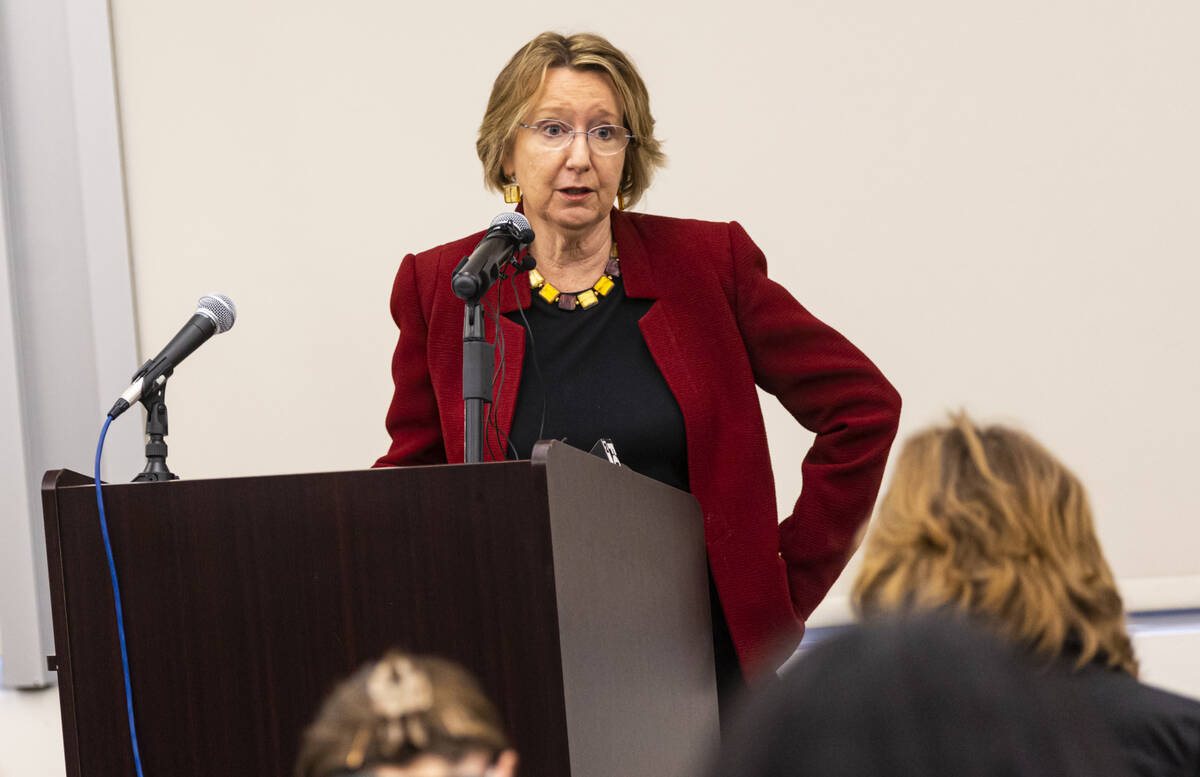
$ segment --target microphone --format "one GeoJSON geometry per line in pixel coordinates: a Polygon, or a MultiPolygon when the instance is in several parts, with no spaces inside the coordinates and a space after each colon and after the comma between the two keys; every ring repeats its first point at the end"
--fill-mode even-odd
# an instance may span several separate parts
{"type": "MultiPolygon", "coordinates": [[[[477,302],[498,278],[500,267],[534,240],[534,233],[524,215],[514,212],[505,212],[494,218],[484,237],[469,256],[463,258],[452,275],[452,288],[455,295],[467,302],[477,302]]],[[[531,269],[534,262],[527,260],[522,262],[521,269],[531,269]]]]}
{"type": "Polygon", "coordinates": [[[537,260],[531,255],[527,254],[514,261],[514,267],[517,274],[535,269],[537,265],[537,260]]]}
{"type": "Polygon", "coordinates": [[[134,403],[141,400],[163,384],[177,365],[213,335],[228,331],[234,324],[236,317],[236,309],[230,297],[218,294],[201,296],[194,315],[169,342],[154,359],[149,361],[135,374],[134,381],[116,402],[107,415],[115,419],[134,403]]]}

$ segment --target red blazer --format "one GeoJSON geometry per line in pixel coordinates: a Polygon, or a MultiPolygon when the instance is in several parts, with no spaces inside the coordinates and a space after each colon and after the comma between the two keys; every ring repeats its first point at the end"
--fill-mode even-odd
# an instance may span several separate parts
{"type": "MultiPolygon", "coordinates": [[[[690,486],[703,511],[709,561],[740,662],[750,678],[773,669],[800,640],[806,619],[839,575],[872,508],[898,422],[901,398],[876,367],[843,336],[811,315],[784,288],[767,278],[765,257],[738,223],[713,223],[613,211],[611,219],[627,295],[657,300],[639,322],[646,344],[679,404],[685,423],[690,486]],[[779,524],[771,462],[755,384],[776,396],[799,422],[818,435],[801,468],[803,488],[790,516],[779,524]]],[[[464,415],[461,393],[462,302],[450,291],[451,270],[477,243],[482,233],[403,259],[391,295],[391,311],[401,332],[392,365],[396,391],[385,421],[393,444],[376,466],[462,462],[464,415]]],[[[525,343],[522,327],[502,317],[507,376],[494,397],[500,428],[507,433],[513,414],[525,343]]],[[[529,284],[518,282],[516,300],[508,284],[495,284],[486,298],[503,312],[530,305],[529,284]]],[[[494,341],[493,324],[488,320],[487,338],[494,341]]]]}

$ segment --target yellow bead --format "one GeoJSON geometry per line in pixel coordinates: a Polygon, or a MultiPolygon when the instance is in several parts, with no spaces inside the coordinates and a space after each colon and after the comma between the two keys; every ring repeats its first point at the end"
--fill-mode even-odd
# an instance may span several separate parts
{"type": "Polygon", "coordinates": [[[544,283],[538,292],[539,296],[549,303],[553,304],[557,299],[559,295],[559,291],[548,283],[544,283]]]}
{"type": "Polygon", "coordinates": [[[594,291],[601,296],[607,295],[614,285],[614,283],[611,278],[606,275],[601,277],[593,286],[594,291]]]}
{"type": "Polygon", "coordinates": [[[597,304],[599,298],[593,290],[589,289],[578,294],[577,299],[578,304],[583,308],[586,309],[597,304]]]}
{"type": "Polygon", "coordinates": [[[545,282],[544,277],[535,268],[528,271],[528,277],[531,288],[536,289],[542,287],[545,282]]]}

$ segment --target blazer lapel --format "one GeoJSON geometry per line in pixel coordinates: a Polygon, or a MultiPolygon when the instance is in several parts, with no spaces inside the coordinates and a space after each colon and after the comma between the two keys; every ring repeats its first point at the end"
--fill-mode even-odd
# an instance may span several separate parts
{"type": "Polygon", "coordinates": [[[691,359],[695,358],[688,329],[687,310],[678,307],[687,303],[671,295],[672,285],[669,277],[659,277],[659,273],[676,272],[685,260],[677,256],[656,256],[641,238],[635,217],[621,212],[613,212],[614,234],[618,242],[622,274],[628,296],[656,300],[638,323],[648,350],[676,400],[683,416],[687,447],[689,476],[694,484],[699,480],[698,464],[712,452],[705,447],[711,442],[700,437],[706,428],[705,418],[708,408],[704,383],[697,375],[691,359]]]}
{"type": "Polygon", "coordinates": [[[614,209],[611,215],[613,235],[618,247],[621,273],[627,295],[631,297],[657,300],[659,296],[658,285],[654,276],[654,265],[648,249],[644,243],[630,215],[614,209]]]}

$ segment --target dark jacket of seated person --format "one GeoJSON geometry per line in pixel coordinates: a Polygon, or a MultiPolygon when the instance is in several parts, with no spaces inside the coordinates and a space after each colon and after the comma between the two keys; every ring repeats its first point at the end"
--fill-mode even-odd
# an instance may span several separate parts
{"type": "Polygon", "coordinates": [[[710,777],[858,777],[866,775],[908,777],[1113,777],[1130,774],[1097,719],[1098,711],[1058,674],[1037,666],[1006,643],[958,618],[925,614],[905,619],[878,618],[822,641],[785,669],[779,681],[751,700],[722,746],[722,752],[710,777]]]}
{"type": "Polygon", "coordinates": [[[1154,775],[1200,775],[1200,702],[1141,682],[1125,670],[1106,666],[1106,655],[1100,654],[1082,668],[1076,668],[1074,648],[1068,647],[1059,659],[1073,684],[1077,686],[1094,709],[1098,710],[1111,731],[1115,742],[1135,774],[1147,777],[1154,775]]]}

